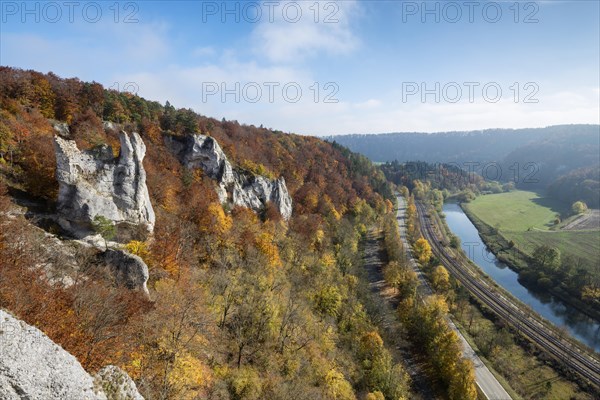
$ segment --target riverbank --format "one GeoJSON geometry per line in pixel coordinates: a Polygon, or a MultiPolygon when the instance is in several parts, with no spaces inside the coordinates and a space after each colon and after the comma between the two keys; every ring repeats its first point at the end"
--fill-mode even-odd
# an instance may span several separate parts
{"type": "MultiPolygon", "coordinates": [[[[462,203],[458,203],[467,217],[477,229],[482,240],[491,252],[495,255],[497,259],[505,264],[511,269],[516,272],[521,276],[522,272],[529,269],[530,257],[515,246],[496,229],[485,223],[462,203]]],[[[541,288],[537,285],[519,279],[520,283],[529,290],[542,293],[546,290],[550,294],[554,296],[575,309],[595,320],[600,322],[600,311],[584,303],[560,287],[541,288]]]]}
{"type": "MultiPolygon", "coordinates": [[[[490,307],[488,301],[481,301],[479,296],[475,297],[458,286],[456,290],[456,296],[452,309],[460,324],[472,338],[481,353],[497,371],[507,378],[513,388],[524,398],[550,398],[560,400],[591,398],[598,398],[597,389],[585,383],[579,375],[575,374],[573,368],[560,357],[556,359],[551,356],[550,346],[523,333],[521,329],[523,325],[511,323],[516,315],[524,313],[527,319],[537,319],[539,325],[547,325],[543,332],[559,337],[561,341],[570,342],[565,347],[581,346],[581,353],[586,351],[575,339],[556,329],[552,322],[538,316],[537,305],[527,299],[518,307],[522,312],[509,313],[499,318],[495,307],[490,307]],[[533,305],[529,314],[527,307],[529,304],[533,305]],[[563,376],[565,380],[559,379],[557,375],[563,376]],[[585,398],[581,392],[586,392],[585,398]]],[[[510,276],[516,284],[517,273],[499,265],[491,253],[478,252],[477,262],[470,258],[475,254],[471,250],[475,249],[482,250],[482,243],[475,227],[456,203],[450,207],[444,206],[445,217],[441,218],[440,230],[451,228],[450,233],[462,239],[464,253],[460,248],[456,251],[448,245],[444,245],[437,232],[430,242],[435,244],[441,253],[463,265],[464,270],[473,272],[463,275],[478,275],[483,285],[496,293],[490,297],[496,299],[501,298],[516,305],[522,297],[520,291],[514,293],[504,287],[506,277],[510,276]],[[480,266],[481,257],[488,259],[493,270],[480,266]],[[462,221],[464,228],[457,229],[457,221],[462,221]],[[443,251],[439,249],[443,245],[443,251]]],[[[521,290],[527,292],[521,285],[521,290]]],[[[437,213],[431,212],[432,217],[437,213]]],[[[432,219],[430,223],[437,223],[432,219]]]]}

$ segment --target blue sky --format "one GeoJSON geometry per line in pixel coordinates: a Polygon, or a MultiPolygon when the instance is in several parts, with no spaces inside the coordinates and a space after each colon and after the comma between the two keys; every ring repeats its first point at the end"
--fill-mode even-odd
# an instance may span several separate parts
{"type": "Polygon", "coordinates": [[[191,108],[205,115],[310,135],[407,131],[437,131],[548,126],[557,123],[600,123],[600,10],[598,1],[479,2],[447,1],[307,1],[238,2],[234,1],[48,2],[1,2],[0,64],[100,82],[109,87],[133,90],[145,98],[191,108]]]}

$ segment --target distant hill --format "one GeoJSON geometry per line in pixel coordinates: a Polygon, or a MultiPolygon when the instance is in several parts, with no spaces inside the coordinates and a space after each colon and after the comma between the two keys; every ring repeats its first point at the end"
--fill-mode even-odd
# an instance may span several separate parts
{"type": "Polygon", "coordinates": [[[392,162],[423,161],[431,163],[455,163],[461,168],[482,173],[483,177],[504,182],[514,181],[518,187],[533,190],[546,189],[552,186],[552,194],[557,195],[560,188],[573,187],[577,184],[573,181],[582,178],[582,168],[585,172],[585,188],[561,193],[560,199],[566,202],[577,201],[582,196],[591,203],[591,207],[597,207],[600,178],[596,172],[600,163],[600,125],[558,125],[544,128],[506,129],[491,129],[479,131],[457,132],[443,132],[430,134],[411,132],[367,135],[361,134],[334,136],[327,137],[327,140],[334,141],[366,156],[376,162],[392,162]],[[482,170],[482,166],[491,166],[486,170],[482,170]],[[489,163],[497,163],[497,167],[489,163]]]}
{"type": "Polygon", "coordinates": [[[500,162],[512,152],[520,147],[542,141],[558,141],[562,142],[571,138],[579,143],[595,144],[597,147],[600,133],[600,125],[559,125],[542,128],[508,129],[490,129],[475,131],[462,131],[431,133],[406,132],[375,134],[359,134],[328,136],[327,140],[336,142],[365,155],[375,162],[399,161],[454,162],[500,162]]]}
{"type": "Polygon", "coordinates": [[[558,178],[550,185],[549,190],[550,195],[566,202],[572,202],[578,200],[584,201],[590,208],[600,208],[600,166],[598,165],[593,167],[581,168],[570,172],[558,178]]]}

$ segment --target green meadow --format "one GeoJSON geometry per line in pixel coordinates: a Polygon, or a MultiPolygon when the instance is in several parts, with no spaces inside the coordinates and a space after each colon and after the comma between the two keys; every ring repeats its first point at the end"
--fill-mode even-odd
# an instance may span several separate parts
{"type": "Polygon", "coordinates": [[[463,205],[469,212],[491,227],[496,228],[506,240],[512,240],[520,249],[529,254],[538,246],[545,244],[559,249],[562,255],[571,255],[590,260],[597,259],[600,249],[600,230],[596,229],[588,230],[559,230],[562,224],[554,225],[557,214],[565,214],[569,212],[568,205],[543,197],[533,191],[517,191],[479,196],[471,202],[463,205]]]}

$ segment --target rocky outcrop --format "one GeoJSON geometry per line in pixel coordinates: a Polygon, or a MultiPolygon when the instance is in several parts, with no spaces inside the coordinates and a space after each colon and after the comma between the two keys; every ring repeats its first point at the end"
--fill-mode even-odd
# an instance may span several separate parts
{"type": "Polygon", "coordinates": [[[165,140],[167,145],[179,158],[182,163],[189,169],[201,168],[205,174],[217,182],[217,192],[220,202],[250,208],[256,211],[262,211],[268,202],[275,205],[285,220],[290,219],[292,212],[292,202],[283,177],[273,180],[244,171],[234,169],[216,140],[214,138],[202,135],[194,135],[183,138],[167,136],[165,140]]]}
{"type": "Polygon", "coordinates": [[[100,370],[95,376],[96,383],[106,395],[109,400],[145,400],[139,393],[136,385],[126,372],[115,366],[110,365],[100,370]]]}
{"type": "Polygon", "coordinates": [[[70,138],[70,130],[68,124],[65,122],[56,122],[52,125],[54,129],[58,135],[64,138],[70,138]]]}
{"type": "Polygon", "coordinates": [[[129,289],[142,291],[148,298],[149,294],[146,284],[149,278],[149,271],[147,266],[143,260],[138,256],[127,252],[123,250],[119,250],[107,249],[101,256],[108,266],[118,285],[126,286],[129,289]]]}
{"type": "Polygon", "coordinates": [[[87,373],[75,357],[53,342],[41,331],[17,319],[0,308],[0,400],[62,400],[66,399],[89,400],[143,399],[128,375],[116,367],[106,367],[94,378],[87,373]]]}
{"type": "MultiPolygon", "coordinates": [[[[232,204],[251,208],[257,211],[263,209],[267,202],[274,204],[284,219],[287,220],[291,217],[292,211],[292,201],[288,192],[283,176],[275,180],[270,180],[264,177],[237,173],[234,182],[230,187],[232,204]]],[[[221,189],[227,190],[227,186],[221,189]]]]}
{"type": "Polygon", "coordinates": [[[61,226],[76,236],[81,237],[88,235],[91,230],[91,224],[95,216],[100,215],[112,221],[119,226],[119,232],[134,232],[140,228],[147,233],[153,232],[155,219],[146,184],[146,175],[142,162],[145,155],[146,148],[140,136],[136,133],[128,134],[120,132],[121,151],[118,157],[114,157],[110,146],[105,145],[89,151],[80,151],[74,141],[55,135],[55,148],[57,163],[56,177],[59,183],[58,208],[61,226]]]}

